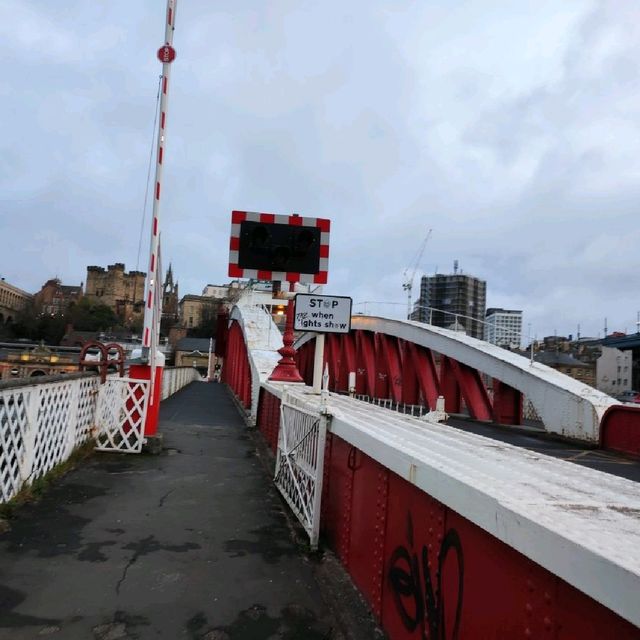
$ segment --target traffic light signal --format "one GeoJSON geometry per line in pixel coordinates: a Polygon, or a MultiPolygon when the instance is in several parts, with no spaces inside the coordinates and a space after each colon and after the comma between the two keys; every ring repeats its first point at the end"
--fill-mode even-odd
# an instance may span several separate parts
{"type": "Polygon", "coordinates": [[[244,269],[256,269],[262,271],[291,272],[312,274],[320,272],[320,258],[321,230],[317,227],[287,224],[269,223],[245,220],[240,223],[240,231],[238,255],[238,267],[244,269]]]}

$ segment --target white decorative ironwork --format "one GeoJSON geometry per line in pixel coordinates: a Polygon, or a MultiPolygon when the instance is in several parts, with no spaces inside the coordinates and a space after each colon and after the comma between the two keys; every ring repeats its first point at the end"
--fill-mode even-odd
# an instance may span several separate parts
{"type": "MultiPolygon", "coordinates": [[[[26,382],[22,385],[13,382],[0,389],[0,503],[12,499],[23,486],[29,484],[69,457],[75,448],[95,436],[98,442],[97,450],[137,452],[141,450],[148,388],[148,381],[126,379],[111,375],[103,386],[96,375],[74,376],[55,382],[26,382]]],[[[198,372],[190,367],[163,370],[163,400],[199,377],[198,372]]]]}
{"type": "Polygon", "coordinates": [[[144,427],[149,395],[149,381],[127,378],[109,378],[99,388],[96,421],[96,450],[103,451],[115,451],[129,453],[137,453],[141,452],[144,439],[144,427]]]}
{"type": "Polygon", "coordinates": [[[9,387],[0,391],[0,503],[9,500],[16,495],[21,488],[51,470],[54,466],[67,459],[75,447],[85,442],[90,436],[95,416],[96,392],[100,381],[95,375],[56,382],[34,383],[9,387]]]}
{"type": "Polygon", "coordinates": [[[281,416],[275,475],[275,484],[309,535],[311,549],[317,549],[319,532],[325,444],[328,417],[324,414],[311,412],[283,401],[281,405],[281,416]]]}
{"type": "Polygon", "coordinates": [[[523,418],[534,421],[542,422],[541,419],[532,402],[525,396],[523,399],[523,418]]]}

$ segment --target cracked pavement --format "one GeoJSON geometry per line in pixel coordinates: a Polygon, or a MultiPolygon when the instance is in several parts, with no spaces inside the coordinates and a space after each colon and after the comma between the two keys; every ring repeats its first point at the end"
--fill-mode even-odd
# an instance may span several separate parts
{"type": "Polygon", "coordinates": [[[327,604],[315,575],[314,560],[305,556],[291,534],[281,501],[224,386],[195,382],[162,404],[160,432],[165,436],[165,449],[160,456],[97,454],[50,489],[38,503],[21,507],[0,538],[0,639],[25,640],[48,638],[111,640],[147,638],[240,640],[266,638],[304,639],[343,638],[333,607],[327,604]]]}

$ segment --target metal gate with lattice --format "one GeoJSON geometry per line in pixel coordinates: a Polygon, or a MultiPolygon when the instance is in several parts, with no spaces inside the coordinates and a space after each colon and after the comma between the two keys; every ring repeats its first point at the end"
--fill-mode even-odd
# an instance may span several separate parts
{"type": "Polygon", "coordinates": [[[319,531],[325,445],[328,416],[321,414],[316,414],[302,408],[282,402],[275,476],[275,484],[309,535],[311,549],[317,549],[319,531]]]}
{"type": "Polygon", "coordinates": [[[96,415],[96,450],[105,451],[113,451],[129,453],[140,453],[144,440],[144,430],[149,394],[149,381],[135,379],[114,377],[108,379],[99,387],[96,415]]]}

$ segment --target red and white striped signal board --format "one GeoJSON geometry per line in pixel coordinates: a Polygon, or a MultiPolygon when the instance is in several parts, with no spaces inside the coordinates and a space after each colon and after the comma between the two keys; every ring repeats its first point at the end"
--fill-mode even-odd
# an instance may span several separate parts
{"type": "Polygon", "coordinates": [[[228,276],[232,277],[264,280],[327,284],[328,272],[330,219],[304,217],[297,215],[280,215],[269,213],[232,211],[228,276]]]}

